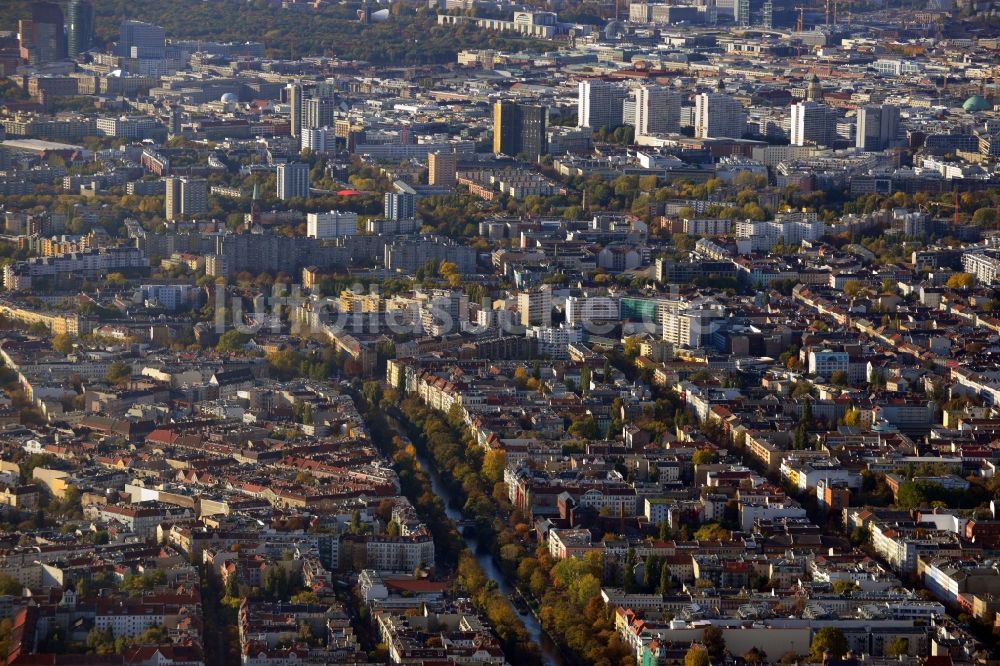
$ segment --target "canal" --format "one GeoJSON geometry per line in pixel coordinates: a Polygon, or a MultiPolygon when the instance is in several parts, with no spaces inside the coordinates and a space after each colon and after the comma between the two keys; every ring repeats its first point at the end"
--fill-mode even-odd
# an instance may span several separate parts
{"type": "MultiPolygon", "coordinates": [[[[500,593],[512,601],[513,608],[524,624],[534,644],[538,646],[544,663],[553,666],[565,666],[565,662],[557,646],[543,629],[534,614],[529,610],[524,609],[523,604],[513,604],[519,595],[493,559],[492,553],[486,548],[481,549],[477,535],[471,529],[467,535],[464,530],[459,530],[468,550],[473,553],[485,574],[495,582],[500,593]]],[[[436,466],[418,450],[416,458],[428,475],[433,493],[444,500],[447,517],[456,523],[460,523],[464,517],[458,507],[459,501],[439,476],[436,466]]],[[[395,417],[390,415],[390,421],[398,432],[402,433],[406,431],[395,417]]]]}

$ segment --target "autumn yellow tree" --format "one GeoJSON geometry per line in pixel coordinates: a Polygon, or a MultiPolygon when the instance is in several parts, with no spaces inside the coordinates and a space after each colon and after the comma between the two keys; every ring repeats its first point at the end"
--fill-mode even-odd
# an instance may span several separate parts
{"type": "Polygon", "coordinates": [[[865,288],[864,284],[862,282],[855,280],[850,280],[845,283],[843,287],[843,291],[845,295],[852,299],[856,298],[862,294],[865,288]]]}
{"type": "Polygon", "coordinates": [[[482,475],[495,483],[502,480],[507,461],[507,454],[501,449],[492,449],[485,454],[482,465],[482,475]]]}
{"type": "Polygon", "coordinates": [[[971,288],[974,284],[974,277],[971,273],[957,273],[950,276],[946,283],[946,287],[953,289],[961,289],[963,290],[971,288]]]}
{"type": "Polygon", "coordinates": [[[861,413],[858,409],[850,408],[845,413],[843,419],[844,425],[850,427],[857,427],[860,423],[861,417],[861,413]]]}
{"type": "Polygon", "coordinates": [[[717,523],[706,523],[697,530],[694,535],[695,540],[703,541],[726,541],[730,539],[731,533],[727,530],[723,528],[717,523]]]}
{"type": "Polygon", "coordinates": [[[70,353],[73,349],[73,344],[74,342],[72,337],[66,334],[58,334],[52,338],[52,346],[54,350],[66,354],[70,353]]]}
{"type": "Polygon", "coordinates": [[[438,270],[440,276],[446,280],[451,287],[458,287],[461,283],[462,276],[458,269],[458,267],[455,263],[447,261],[442,261],[438,270]]]}
{"type": "Polygon", "coordinates": [[[685,655],[684,666],[710,666],[710,658],[707,650],[703,646],[697,645],[693,645],[685,655]]]}

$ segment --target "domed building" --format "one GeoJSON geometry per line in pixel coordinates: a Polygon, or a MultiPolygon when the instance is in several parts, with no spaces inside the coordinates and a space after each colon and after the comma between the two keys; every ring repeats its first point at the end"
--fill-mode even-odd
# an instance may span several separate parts
{"type": "Polygon", "coordinates": [[[968,113],[975,113],[990,110],[992,107],[991,103],[980,95],[974,95],[966,100],[961,107],[968,113]]]}
{"type": "Polygon", "coordinates": [[[620,39],[624,33],[624,26],[618,19],[612,19],[608,21],[603,30],[604,39],[608,41],[616,41],[620,39]]]}
{"type": "Polygon", "coordinates": [[[238,99],[237,95],[231,92],[227,92],[221,96],[220,101],[225,104],[232,103],[237,103],[238,99]]]}

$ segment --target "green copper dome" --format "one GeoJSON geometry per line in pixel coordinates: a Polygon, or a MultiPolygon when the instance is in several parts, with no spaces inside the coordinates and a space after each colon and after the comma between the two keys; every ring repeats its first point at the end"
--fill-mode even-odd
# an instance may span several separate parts
{"type": "Polygon", "coordinates": [[[961,108],[968,112],[973,112],[984,111],[992,108],[990,103],[985,99],[978,95],[974,95],[965,101],[961,108]]]}

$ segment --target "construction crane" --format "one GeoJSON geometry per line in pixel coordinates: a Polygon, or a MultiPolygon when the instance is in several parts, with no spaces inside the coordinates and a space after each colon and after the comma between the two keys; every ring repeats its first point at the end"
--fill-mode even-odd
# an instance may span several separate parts
{"type": "Polygon", "coordinates": [[[958,227],[960,223],[960,209],[959,190],[954,188],[953,193],[953,203],[950,204],[938,201],[932,201],[927,204],[930,206],[935,206],[943,208],[952,208],[953,210],[952,221],[953,227],[958,227]]]}
{"type": "Polygon", "coordinates": [[[798,6],[794,8],[798,11],[798,16],[796,26],[796,31],[800,33],[804,31],[804,6],[798,6]]]}
{"type": "Polygon", "coordinates": [[[827,27],[832,25],[835,26],[838,24],[838,20],[839,0],[825,0],[825,22],[827,27]]]}

